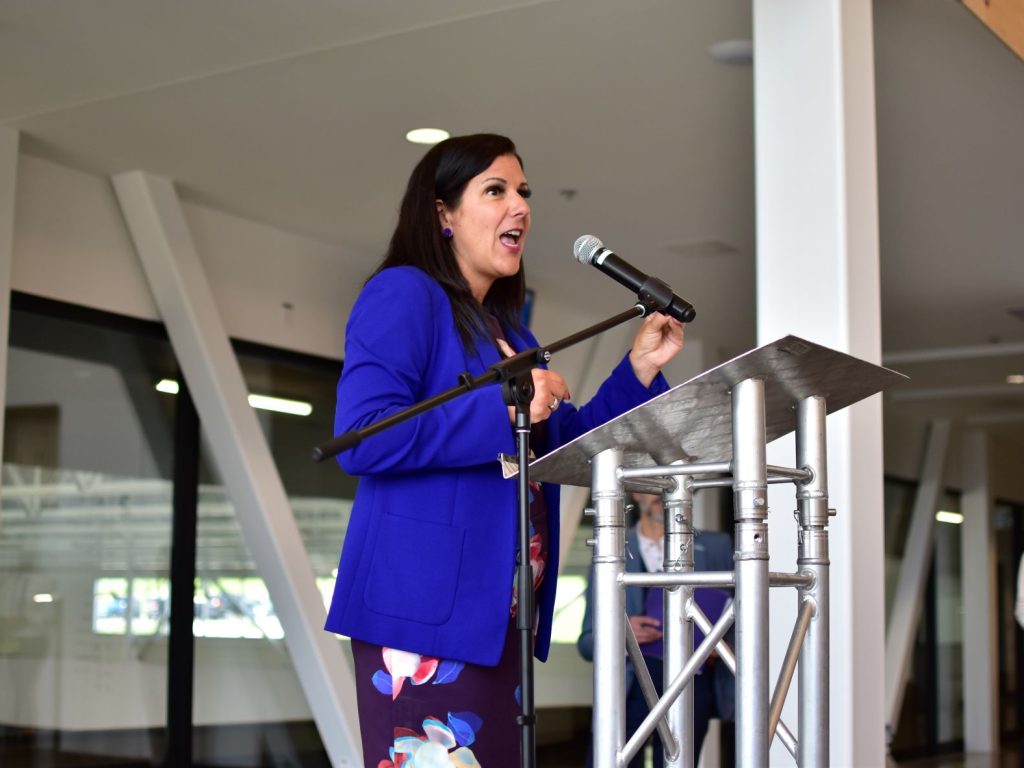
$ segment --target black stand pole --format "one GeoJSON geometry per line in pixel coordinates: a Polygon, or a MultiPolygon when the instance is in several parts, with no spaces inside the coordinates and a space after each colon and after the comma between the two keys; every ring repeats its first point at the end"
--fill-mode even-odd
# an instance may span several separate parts
{"type": "Polygon", "coordinates": [[[528,372],[503,383],[503,393],[506,403],[515,408],[517,448],[519,466],[518,485],[519,500],[518,509],[517,600],[517,628],[520,634],[520,695],[521,713],[516,719],[521,731],[521,766],[535,766],[536,744],[535,729],[533,647],[534,630],[533,577],[530,559],[530,501],[529,474],[530,406],[534,393],[532,375],[528,372]]]}
{"type": "Polygon", "coordinates": [[[664,308],[648,296],[641,296],[637,304],[631,309],[555,342],[547,347],[525,350],[490,367],[487,372],[474,378],[463,372],[459,377],[459,385],[363,428],[342,434],[313,449],[313,460],[320,462],[356,446],[366,438],[487,384],[501,382],[506,403],[515,407],[518,461],[520,469],[518,476],[519,499],[518,544],[517,628],[520,633],[521,695],[521,714],[516,718],[521,730],[521,765],[525,768],[536,766],[533,655],[534,618],[532,569],[529,558],[529,533],[530,521],[529,498],[529,469],[530,405],[534,392],[531,370],[541,364],[548,362],[553,354],[633,319],[664,308]]]}

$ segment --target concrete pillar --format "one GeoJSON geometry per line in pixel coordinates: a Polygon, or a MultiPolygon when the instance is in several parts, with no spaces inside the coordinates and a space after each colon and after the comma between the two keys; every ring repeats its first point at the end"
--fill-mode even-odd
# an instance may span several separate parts
{"type": "MultiPolygon", "coordinates": [[[[791,333],[875,363],[881,360],[872,6],[870,0],[754,0],[758,343],[766,343],[791,333]]],[[[884,765],[884,635],[882,429],[880,396],[876,396],[828,418],[829,497],[838,514],[830,526],[831,574],[831,729],[830,766],[884,765]]],[[[795,498],[790,486],[771,486],[769,541],[772,571],[796,568],[795,498]]],[[[789,591],[772,590],[771,679],[775,679],[796,615],[796,600],[789,591]]],[[[768,462],[792,465],[795,456],[791,437],[769,446],[768,462]]],[[[792,759],[777,740],[770,757],[772,764],[792,765],[792,759]]],[[[791,697],[782,717],[789,722],[797,721],[796,702],[791,697]]]]}
{"type": "Polygon", "coordinates": [[[966,752],[996,753],[999,748],[998,656],[997,633],[996,553],[988,465],[988,440],[984,430],[970,429],[963,435],[961,464],[963,475],[961,549],[963,612],[963,645],[964,739],[966,752]]]}

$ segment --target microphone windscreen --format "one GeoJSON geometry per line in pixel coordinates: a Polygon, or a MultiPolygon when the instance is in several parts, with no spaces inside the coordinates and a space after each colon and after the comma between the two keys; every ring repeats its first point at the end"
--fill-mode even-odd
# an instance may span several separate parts
{"type": "Polygon", "coordinates": [[[598,251],[604,247],[603,242],[598,238],[594,236],[585,234],[579,237],[574,244],[574,254],[576,259],[583,264],[591,264],[598,251]]]}

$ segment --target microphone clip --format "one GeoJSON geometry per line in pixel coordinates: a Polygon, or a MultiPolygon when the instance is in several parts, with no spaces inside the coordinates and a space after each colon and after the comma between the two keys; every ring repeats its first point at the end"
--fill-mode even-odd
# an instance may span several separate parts
{"type": "Polygon", "coordinates": [[[672,290],[667,284],[655,277],[648,277],[641,286],[638,295],[639,302],[651,311],[662,311],[668,308],[674,299],[674,294],[672,290]]]}

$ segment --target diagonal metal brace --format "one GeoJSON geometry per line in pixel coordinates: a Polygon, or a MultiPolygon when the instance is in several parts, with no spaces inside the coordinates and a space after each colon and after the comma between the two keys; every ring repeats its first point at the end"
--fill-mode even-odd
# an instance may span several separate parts
{"type": "MultiPolygon", "coordinates": [[[[785,723],[780,719],[777,725],[777,730],[780,740],[795,759],[797,755],[798,744],[796,738],[785,723]]],[[[707,636],[712,628],[711,622],[697,605],[695,601],[690,601],[687,606],[690,617],[707,636]]],[[[725,640],[719,640],[717,647],[718,653],[728,669],[735,675],[736,669],[736,656],[725,640]]]]}
{"type": "Polygon", "coordinates": [[[658,721],[663,718],[675,701],[692,679],[696,672],[710,656],[718,643],[730,628],[734,619],[734,606],[731,602],[716,624],[707,632],[704,640],[687,661],[683,668],[672,682],[627,743],[617,757],[617,766],[626,766],[638,752],[654,730],[658,721]]]}
{"type": "MultiPolygon", "coordinates": [[[[658,701],[658,694],[629,621],[629,616],[624,615],[626,647],[629,657],[633,664],[635,674],[640,686],[649,710],[653,710],[658,701]]],[[[659,719],[657,723],[657,729],[663,745],[665,758],[670,761],[675,759],[679,746],[670,729],[666,716],[659,719]]]]}

